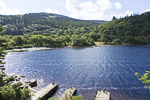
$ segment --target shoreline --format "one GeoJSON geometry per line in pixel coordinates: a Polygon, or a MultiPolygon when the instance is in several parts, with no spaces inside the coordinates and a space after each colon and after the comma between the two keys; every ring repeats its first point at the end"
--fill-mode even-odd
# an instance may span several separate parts
{"type": "Polygon", "coordinates": [[[16,49],[8,50],[4,50],[7,52],[17,52],[21,51],[19,52],[23,51],[21,52],[26,51],[33,51],[46,50],[52,50],[57,48],[55,48],[49,47],[51,48],[43,47],[33,47],[31,48],[26,48],[16,49]]]}
{"type": "MultiPolygon", "coordinates": [[[[51,50],[65,48],[82,48],[93,47],[95,46],[63,46],[61,47],[37,47],[25,48],[17,49],[5,50],[7,52],[21,52],[32,51],[36,51],[47,50],[51,50]]],[[[96,45],[95,47],[97,47],[96,45]]]]}
{"type": "Polygon", "coordinates": [[[55,47],[38,47],[24,48],[18,49],[4,50],[7,52],[21,52],[32,51],[36,51],[47,50],[51,50],[63,48],[81,48],[94,47],[104,47],[117,46],[150,46],[150,45],[112,45],[100,44],[102,45],[90,46],[69,46],[55,47]]]}

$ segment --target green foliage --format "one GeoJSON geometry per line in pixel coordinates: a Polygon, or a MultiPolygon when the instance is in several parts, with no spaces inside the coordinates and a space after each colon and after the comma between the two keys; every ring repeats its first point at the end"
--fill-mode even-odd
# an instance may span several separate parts
{"type": "Polygon", "coordinates": [[[6,80],[8,83],[12,81],[14,81],[14,77],[12,75],[10,78],[9,76],[6,80]]]}
{"type": "Polygon", "coordinates": [[[15,83],[17,84],[9,85],[5,85],[0,88],[0,100],[22,100],[26,99],[30,97],[30,94],[28,93],[30,93],[28,89],[21,89],[20,87],[20,83],[15,83]]]}
{"type": "Polygon", "coordinates": [[[114,39],[113,42],[113,44],[117,45],[121,45],[121,40],[119,39],[114,39]]]}
{"type": "MultiPolygon", "coordinates": [[[[0,36],[0,64],[4,64],[4,62],[3,62],[6,52],[4,52],[4,50],[6,47],[6,41],[4,37],[0,36]]],[[[2,71],[0,71],[0,85],[4,85],[4,81],[3,78],[7,75],[2,71]]],[[[3,28],[0,26],[0,30],[1,32],[3,28]]]]}
{"type": "Polygon", "coordinates": [[[10,43],[11,41],[11,45],[16,46],[23,46],[23,45],[28,43],[27,39],[26,39],[21,36],[15,36],[11,39],[10,43]]]}
{"type": "Polygon", "coordinates": [[[15,90],[10,87],[12,86],[8,86],[6,85],[0,88],[0,99],[3,100],[15,100],[16,97],[15,90]]]}
{"type": "MultiPolygon", "coordinates": [[[[4,78],[6,78],[5,75],[6,77],[6,73],[2,71],[0,71],[0,86],[1,84],[0,91],[0,100],[23,100],[29,97],[30,97],[30,96],[29,92],[30,93],[28,89],[22,89],[19,87],[23,84],[19,83],[18,83],[12,84],[14,85],[9,84],[6,85],[5,80],[8,83],[10,83],[9,82],[14,80],[14,77],[12,76],[8,78],[4,80],[4,78]]],[[[4,52],[4,49],[6,49],[7,45],[6,43],[9,42],[5,40],[9,40],[8,38],[1,36],[0,37],[0,64],[3,64],[4,63],[3,60],[5,56],[6,52],[4,52]]],[[[22,41],[22,37],[20,36],[15,36],[15,38],[14,36],[12,40],[15,44],[16,45],[21,45],[22,41]]],[[[2,31],[2,29],[0,26],[0,31],[2,31]]]]}
{"type": "Polygon", "coordinates": [[[59,100],[55,98],[54,98],[50,98],[47,100],[59,100]]]}
{"type": "MultiPolygon", "coordinates": [[[[85,33],[88,31],[89,32],[92,28],[101,24],[105,23],[105,21],[99,21],[99,23],[98,23],[94,21],[79,20],[75,19],[60,15],[55,14],[41,13],[28,13],[30,14],[20,15],[9,15],[11,16],[0,15],[0,20],[1,18],[0,24],[5,27],[2,33],[2,34],[7,35],[22,35],[28,33],[35,35],[47,33],[50,34],[57,34],[59,36],[65,34],[71,34],[80,32],[85,33]],[[76,32],[74,31],[79,30],[76,32]]],[[[1,31],[1,26],[0,29],[1,31]]]]}
{"type": "MultiPolygon", "coordinates": [[[[73,35],[59,35],[61,36],[53,35],[46,36],[42,35],[31,35],[27,37],[26,36],[22,35],[24,36],[10,36],[4,35],[3,38],[5,38],[9,41],[7,41],[8,46],[7,48],[8,50],[13,49],[29,48],[34,46],[35,47],[53,47],[66,46],[70,45],[75,46],[90,46],[94,45],[94,41],[92,37],[88,34],[81,34],[79,35],[75,34],[73,35]],[[29,42],[27,42],[27,44],[22,41],[24,39],[25,39],[29,42]],[[28,38],[28,40],[26,39],[27,38],[28,38]]],[[[95,36],[96,38],[96,35],[95,36]]]]}
{"type": "Polygon", "coordinates": [[[4,50],[6,47],[6,41],[4,37],[0,36],[0,64],[3,64],[4,63],[3,60],[5,56],[6,52],[4,52],[4,50]]]}
{"type": "MultiPolygon", "coordinates": [[[[150,12],[147,12],[140,15],[127,16],[123,18],[117,19],[114,17],[113,16],[113,20],[102,25],[99,25],[97,29],[99,33],[101,33],[103,34],[99,41],[106,42],[107,44],[108,40],[110,43],[115,43],[113,44],[118,45],[118,43],[115,42],[117,41],[115,40],[118,39],[120,40],[116,42],[119,42],[119,44],[128,45],[150,45],[149,39],[150,31],[150,12]]],[[[93,32],[95,31],[94,29],[93,32]]]]}
{"type": "Polygon", "coordinates": [[[0,72],[0,85],[3,85],[4,83],[3,77],[4,78],[5,77],[5,73],[4,72],[0,72]]]}
{"type": "Polygon", "coordinates": [[[72,100],[82,100],[82,95],[77,95],[79,96],[74,96],[73,95],[72,100]]]}
{"type": "Polygon", "coordinates": [[[138,79],[144,83],[146,88],[149,88],[150,90],[150,80],[149,75],[150,71],[146,71],[145,74],[141,75],[137,72],[135,74],[138,78],[138,79]]]}
{"type": "Polygon", "coordinates": [[[105,34],[103,34],[100,39],[101,42],[106,42],[106,43],[110,41],[110,39],[109,35],[105,34]]]}
{"type": "Polygon", "coordinates": [[[38,46],[42,46],[43,42],[42,44],[43,40],[43,36],[41,35],[33,35],[30,39],[31,43],[35,46],[40,47],[38,46]]]}
{"type": "Polygon", "coordinates": [[[126,36],[124,40],[123,41],[124,45],[125,44],[133,45],[136,44],[136,41],[134,37],[130,36],[126,36]]]}

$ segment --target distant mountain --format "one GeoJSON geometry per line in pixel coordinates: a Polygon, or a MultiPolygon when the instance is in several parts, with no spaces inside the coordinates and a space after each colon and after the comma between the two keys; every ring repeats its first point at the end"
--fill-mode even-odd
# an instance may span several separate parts
{"type": "Polygon", "coordinates": [[[87,30],[83,32],[87,32],[89,31],[94,27],[99,25],[105,23],[105,21],[99,21],[93,20],[95,21],[89,20],[91,21],[85,20],[80,20],[71,18],[66,16],[50,13],[28,13],[30,14],[20,15],[0,15],[0,26],[1,24],[4,28],[4,30],[1,34],[19,35],[22,35],[28,33],[36,34],[40,34],[47,33],[54,34],[59,33],[57,32],[61,30],[65,31],[72,30],[72,31],[79,30],[83,27],[87,30]]]}
{"type": "Polygon", "coordinates": [[[107,22],[108,21],[100,20],[85,20],[88,21],[99,24],[103,24],[107,22]]]}

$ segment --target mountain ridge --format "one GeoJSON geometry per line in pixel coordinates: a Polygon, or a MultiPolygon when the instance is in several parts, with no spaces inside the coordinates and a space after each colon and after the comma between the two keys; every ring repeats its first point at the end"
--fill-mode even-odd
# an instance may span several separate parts
{"type": "Polygon", "coordinates": [[[0,15],[0,26],[1,24],[5,28],[3,32],[0,34],[9,35],[22,35],[27,33],[31,33],[37,31],[38,31],[37,34],[40,33],[52,33],[54,31],[59,31],[60,29],[65,30],[66,30],[70,27],[71,28],[78,29],[82,27],[94,27],[99,25],[105,23],[105,21],[98,21],[98,22],[90,20],[83,20],[71,18],[67,16],[51,13],[45,13],[41,12],[43,13],[32,13],[21,15],[0,15]]]}

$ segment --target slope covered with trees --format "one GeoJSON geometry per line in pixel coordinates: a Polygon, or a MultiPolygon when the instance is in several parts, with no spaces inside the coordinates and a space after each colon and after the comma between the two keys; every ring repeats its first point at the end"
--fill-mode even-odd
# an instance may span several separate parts
{"type": "Polygon", "coordinates": [[[24,47],[33,46],[44,46],[49,47],[53,46],[54,47],[71,45],[74,46],[89,46],[94,45],[94,41],[100,42],[105,44],[120,45],[150,45],[150,12],[147,12],[140,15],[136,14],[136,15],[127,16],[123,18],[117,19],[114,17],[112,21],[109,22],[101,21],[103,25],[99,25],[100,21],[90,21],[73,19],[65,16],[53,14],[41,13],[34,13],[18,16],[0,16],[0,24],[4,26],[4,31],[0,34],[4,34],[3,38],[4,37],[7,41],[7,43],[9,47],[20,46],[26,46],[24,47]]]}
{"type": "Polygon", "coordinates": [[[99,21],[97,24],[95,21],[79,20],[71,18],[61,15],[54,14],[48,13],[28,13],[30,14],[20,15],[10,15],[8,16],[4,15],[0,15],[0,23],[4,28],[2,34],[7,35],[21,35],[29,33],[32,34],[41,34],[45,33],[54,34],[73,34],[73,33],[77,34],[89,32],[94,27],[99,25],[105,23],[105,21],[99,21]]]}
{"type": "Polygon", "coordinates": [[[114,17],[112,21],[108,22],[107,22],[104,24],[97,27],[99,28],[95,29],[101,34],[101,39],[100,37],[99,41],[112,44],[118,44],[137,45],[141,45],[146,44],[144,45],[150,44],[150,12],[146,12],[142,14],[141,15],[137,14],[129,16],[127,16],[123,18],[117,19],[114,17]]]}

